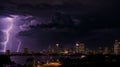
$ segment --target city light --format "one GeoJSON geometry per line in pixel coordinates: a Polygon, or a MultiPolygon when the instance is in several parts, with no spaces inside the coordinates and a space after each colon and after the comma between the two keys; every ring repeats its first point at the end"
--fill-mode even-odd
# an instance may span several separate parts
{"type": "Polygon", "coordinates": [[[77,44],[76,42],[76,46],[79,46],[78,42],[77,44]]]}
{"type": "Polygon", "coordinates": [[[59,47],[59,44],[56,44],[57,47],[59,47]]]}

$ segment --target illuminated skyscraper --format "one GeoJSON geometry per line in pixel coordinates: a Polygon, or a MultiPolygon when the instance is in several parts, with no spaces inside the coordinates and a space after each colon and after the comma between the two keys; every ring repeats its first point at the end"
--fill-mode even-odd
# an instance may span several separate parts
{"type": "Polygon", "coordinates": [[[85,44],[84,43],[80,43],[79,47],[80,51],[79,49],[80,53],[85,53],[85,44]]]}
{"type": "Polygon", "coordinates": [[[75,53],[79,53],[79,44],[77,42],[75,45],[75,53]]]}
{"type": "Polygon", "coordinates": [[[54,51],[52,49],[52,52],[57,53],[57,54],[63,52],[63,48],[62,45],[58,44],[55,44],[54,51]]]}
{"type": "Polygon", "coordinates": [[[120,53],[120,48],[119,44],[120,42],[117,41],[119,40],[115,40],[114,47],[114,54],[117,55],[120,53]]]}
{"type": "Polygon", "coordinates": [[[76,53],[80,53],[84,54],[85,52],[85,44],[83,43],[79,43],[81,44],[76,43],[75,50],[76,53]]]}

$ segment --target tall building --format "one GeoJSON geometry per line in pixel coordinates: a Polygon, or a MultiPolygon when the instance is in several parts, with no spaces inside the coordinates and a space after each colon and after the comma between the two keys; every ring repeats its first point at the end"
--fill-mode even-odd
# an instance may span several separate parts
{"type": "Polygon", "coordinates": [[[55,44],[54,50],[52,50],[53,53],[57,53],[58,54],[62,52],[63,50],[63,49],[62,45],[58,44],[55,44]]]}
{"type": "Polygon", "coordinates": [[[103,47],[98,47],[98,48],[96,52],[98,54],[103,54],[104,50],[103,47]]]}
{"type": "Polygon", "coordinates": [[[85,44],[84,43],[80,43],[79,48],[80,46],[80,51],[79,49],[80,53],[85,53],[85,44]]]}
{"type": "Polygon", "coordinates": [[[110,54],[110,52],[108,48],[109,47],[105,47],[103,53],[104,54],[110,54]]]}
{"type": "Polygon", "coordinates": [[[48,53],[52,53],[52,50],[51,45],[49,45],[47,51],[48,53]]]}
{"type": "Polygon", "coordinates": [[[78,43],[80,44],[76,43],[75,50],[76,53],[80,53],[85,54],[85,44],[83,43],[78,43]]]}
{"type": "Polygon", "coordinates": [[[28,52],[28,48],[24,48],[24,54],[28,54],[29,50],[28,52]]]}
{"type": "Polygon", "coordinates": [[[120,44],[119,46],[120,42],[117,40],[115,40],[114,47],[114,54],[116,55],[120,54],[120,44]]]}
{"type": "Polygon", "coordinates": [[[77,42],[75,45],[75,51],[74,49],[75,53],[79,53],[79,44],[77,42]]]}

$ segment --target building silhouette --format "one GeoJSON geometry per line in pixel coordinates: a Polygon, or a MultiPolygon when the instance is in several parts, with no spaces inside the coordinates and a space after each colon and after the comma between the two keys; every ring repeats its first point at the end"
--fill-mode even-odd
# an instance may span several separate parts
{"type": "Polygon", "coordinates": [[[24,52],[22,53],[27,54],[29,53],[28,48],[24,48],[24,52]]]}

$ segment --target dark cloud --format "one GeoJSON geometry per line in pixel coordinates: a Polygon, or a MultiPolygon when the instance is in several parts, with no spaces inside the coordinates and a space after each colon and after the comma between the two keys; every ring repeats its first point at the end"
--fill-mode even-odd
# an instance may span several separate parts
{"type": "Polygon", "coordinates": [[[24,37],[33,38],[35,42],[32,42],[39,45],[39,43],[48,45],[50,43],[55,44],[53,43],[62,42],[68,44],[70,44],[70,42],[81,41],[86,42],[91,45],[93,44],[95,45],[100,41],[106,42],[110,41],[110,43],[112,39],[119,39],[119,26],[120,18],[119,20],[120,15],[119,11],[120,13],[119,5],[120,7],[119,0],[7,0],[1,0],[0,9],[0,15],[9,16],[7,15],[13,14],[18,15],[22,15],[26,16],[27,15],[32,16],[32,18],[23,20],[24,21],[28,23],[29,24],[24,24],[28,26],[29,26],[30,29],[26,31],[21,31],[19,34],[20,38],[22,36],[24,37]],[[37,21],[34,21],[38,23],[36,26],[36,24],[31,25],[31,21],[37,19],[37,21]],[[41,21],[44,21],[42,24],[41,21]]]}
{"type": "Polygon", "coordinates": [[[68,44],[71,45],[69,44],[77,41],[84,42],[88,45],[86,46],[92,47],[91,45],[98,47],[99,46],[110,46],[110,48],[113,43],[114,39],[119,39],[120,35],[119,35],[120,33],[119,28],[120,30],[119,24],[118,22],[120,21],[117,16],[116,18],[113,16],[96,16],[98,15],[92,16],[84,16],[86,15],[80,16],[75,16],[64,13],[57,13],[51,18],[51,22],[50,23],[46,23],[34,25],[31,25],[29,26],[31,29],[27,31],[23,31],[18,34],[21,36],[28,36],[30,38],[36,38],[36,39],[41,41],[43,44],[47,43],[45,44],[50,44],[50,43],[54,44],[58,42],[61,42],[65,44],[68,44]],[[76,20],[78,21],[73,21],[76,20]]]}
{"type": "Polygon", "coordinates": [[[47,0],[40,0],[42,1],[36,0],[13,0],[3,1],[4,0],[0,1],[3,3],[0,6],[2,8],[0,8],[2,11],[0,13],[20,14],[25,15],[23,14],[27,15],[25,14],[35,15],[39,16],[50,15],[50,13],[54,13],[57,10],[66,12],[67,10],[67,14],[69,12],[76,12],[80,14],[93,14],[97,13],[97,14],[99,13],[100,14],[104,13],[105,15],[105,13],[110,14],[114,14],[111,12],[114,12],[115,14],[116,10],[118,14],[119,10],[118,9],[120,5],[119,4],[118,0],[99,0],[101,1],[97,0],[91,0],[93,1],[86,0],[82,1],[84,0],[51,0],[53,1],[47,0]],[[62,4],[59,4],[60,3],[62,4]]]}
{"type": "Polygon", "coordinates": [[[51,19],[50,23],[46,23],[34,25],[30,25],[30,28],[37,29],[55,30],[55,31],[59,30],[58,31],[62,30],[60,31],[66,31],[77,32],[81,32],[79,31],[83,30],[82,33],[84,30],[87,31],[97,29],[110,29],[108,28],[113,29],[115,29],[120,28],[119,25],[118,21],[119,22],[120,21],[118,17],[112,16],[78,16],[76,17],[75,15],[75,17],[68,14],[60,13],[56,13],[51,19]],[[76,21],[73,20],[78,20],[76,21]]]}

